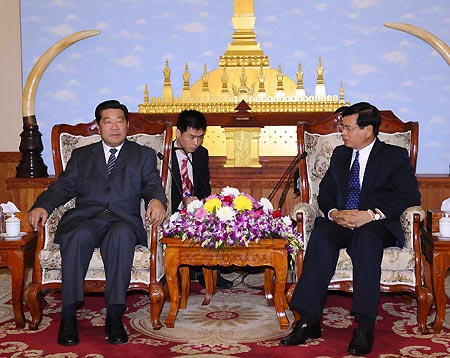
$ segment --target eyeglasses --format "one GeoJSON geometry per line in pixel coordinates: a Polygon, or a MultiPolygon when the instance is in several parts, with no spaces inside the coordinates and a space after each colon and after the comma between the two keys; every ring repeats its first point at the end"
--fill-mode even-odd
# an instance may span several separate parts
{"type": "Polygon", "coordinates": [[[349,125],[339,124],[338,126],[337,124],[337,129],[342,133],[345,129],[348,132],[350,132],[357,128],[361,129],[361,127],[357,125],[349,125]]]}

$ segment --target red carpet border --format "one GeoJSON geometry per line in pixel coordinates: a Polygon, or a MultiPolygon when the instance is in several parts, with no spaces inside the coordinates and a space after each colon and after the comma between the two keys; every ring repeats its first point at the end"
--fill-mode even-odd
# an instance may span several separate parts
{"type": "MultiPolygon", "coordinates": [[[[45,296],[47,303],[42,323],[36,332],[28,329],[16,330],[12,317],[12,308],[9,301],[10,296],[4,288],[5,278],[2,274],[0,293],[0,357],[28,358],[41,357],[54,358],[147,357],[169,358],[192,357],[198,358],[235,357],[247,358],[260,357],[344,358],[349,357],[347,350],[355,325],[350,313],[352,300],[351,295],[329,293],[322,324],[322,338],[309,342],[305,345],[290,347],[281,346],[279,340],[290,332],[280,330],[273,307],[268,306],[260,290],[251,289],[240,285],[234,289],[218,291],[209,306],[201,306],[202,297],[199,284],[193,283],[187,309],[179,312],[174,328],[163,328],[157,331],[152,329],[149,319],[148,296],[139,292],[130,294],[124,322],[130,335],[130,340],[126,345],[115,346],[108,343],[104,335],[104,301],[102,296],[87,296],[83,307],[78,311],[80,344],[72,347],[62,347],[55,342],[59,325],[60,293],[50,293],[45,296]]],[[[442,333],[437,335],[420,335],[416,319],[416,302],[409,303],[400,295],[387,295],[382,297],[376,329],[374,351],[366,357],[394,358],[401,357],[450,357],[450,346],[449,313],[442,333]]],[[[163,307],[162,322],[168,311],[169,301],[163,307]]],[[[288,318],[292,322],[292,314],[288,311],[288,318]]]]}

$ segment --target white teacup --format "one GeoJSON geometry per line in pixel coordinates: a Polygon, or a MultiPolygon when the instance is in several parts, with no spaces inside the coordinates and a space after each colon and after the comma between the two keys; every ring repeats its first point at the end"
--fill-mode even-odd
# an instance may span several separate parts
{"type": "Polygon", "coordinates": [[[5,221],[6,231],[6,235],[10,237],[19,236],[20,232],[20,219],[19,219],[13,214],[12,216],[5,221]]]}
{"type": "Polygon", "coordinates": [[[450,217],[446,216],[443,216],[439,221],[439,225],[440,235],[444,237],[450,237],[450,217]]]}

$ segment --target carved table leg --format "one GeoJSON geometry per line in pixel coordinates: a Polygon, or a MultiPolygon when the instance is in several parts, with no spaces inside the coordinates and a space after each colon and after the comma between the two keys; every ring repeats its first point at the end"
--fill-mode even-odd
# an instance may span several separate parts
{"type": "Polygon", "coordinates": [[[25,262],[24,251],[20,250],[10,251],[10,264],[8,265],[11,270],[12,282],[12,301],[14,316],[15,318],[16,328],[24,328],[26,322],[23,310],[23,288],[25,272],[25,262]]]}
{"type": "Polygon", "coordinates": [[[217,280],[217,269],[211,269],[204,267],[203,266],[202,270],[205,282],[205,297],[202,303],[202,305],[209,305],[213,296],[215,292],[217,280]]]}
{"type": "Polygon", "coordinates": [[[448,267],[448,253],[444,252],[437,252],[435,251],[433,255],[432,274],[433,283],[436,306],[436,316],[432,328],[434,333],[438,334],[441,331],[445,314],[446,308],[446,296],[444,284],[445,274],[448,267]]]}
{"type": "Polygon", "coordinates": [[[266,268],[264,274],[264,286],[265,296],[268,303],[268,306],[274,306],[274,270],[271,268],[266,268]]]}
{"type": "Polygon", "coordinates": [[[289,321],[286,315],[285,311],[286,301],[285,292],[287,277],[287,269],[286,254],[282,254],[281,252],[274,251],[273,255],[274,257],[274,268],[276,281],[275,282],[275,294],[274,296],[276,313],[282,330],[287,330],[289,327],[289,321]]]}
{"type": "Polygon", "coordinates": [[[188,266],[183,266],[179,268],[181,280],[181,292],[180,305],[180,309],[185,309],[187,305],[187,301],[190,291],[190,271],[188,266]]]}

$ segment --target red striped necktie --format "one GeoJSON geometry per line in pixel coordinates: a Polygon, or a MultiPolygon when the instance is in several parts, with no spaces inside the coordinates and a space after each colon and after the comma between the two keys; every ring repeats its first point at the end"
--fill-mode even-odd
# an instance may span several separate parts
{"type": "Polygon", "coordinates": [[[188,170],[187,166],[188,160],[187,155],[182,161],[181,169],[180,173],[181,173],[182,184],[182,188],[184,196],[193,196],[194,194],[194,188],[192,183],[188,175],[188,170]]]}

